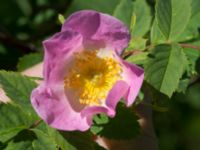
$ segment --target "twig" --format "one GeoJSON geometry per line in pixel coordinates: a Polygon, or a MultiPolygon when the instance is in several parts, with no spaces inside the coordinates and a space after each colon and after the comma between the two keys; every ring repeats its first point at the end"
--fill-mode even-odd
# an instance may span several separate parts
{"type": "Polygon", "coordinates": [[[42,119],[41,119],[37,121],[30,126],[30,128],[34,128],[38,126],[42,121],[42,119]]]}
{"type": "Polygon", "coordinates": [[[199,76],[194,76],[196,77],[192,77],[188,86],[188,88],[194,85],[199,82],[200,82],[200,80],[199,76]]]}
{"type": "MultiPolygon", "coordinates": [[[[130,51],[127,51],[122,54],[122,58],[125,59],[126,59],[132,55],[143,53],[143,51],[139,50],[134,50],[130,51]]],[[[200,50],[200,46],[193,45],[184,43],[181,43],[180,46],[184,48],[190,48],[200,50]]],[[[147,48],[145,49],[149,49],[149,47],[153,47],[151,45],[147,48]]]]}
{"type": "Polygon", "coordinates": [[[179,45],[184,48],[190,48],[200,50],[200,46],[199,46],[188,44],[183,43],[179,45]]]}
{"type": "Polygon", "coordinates": [[[131,51],[127,51],[122,54],[122,58],[125,59],[126,59],[132,55],[134,55],[142,53],[144,53],[140,50],[133,50],[131,51]]]}
{"type": "Polygon", "coordinates": [[[1,32],[0,30],[0,42],[1,42],[6,45],[14,48],[18,48],[18,49],[23,51],[25,53],[35,52],[36,50],[36,48],[31,44],[27,44],[20,40],[18,40],[14,38],[7,33],[5,32],[1,32]]]}

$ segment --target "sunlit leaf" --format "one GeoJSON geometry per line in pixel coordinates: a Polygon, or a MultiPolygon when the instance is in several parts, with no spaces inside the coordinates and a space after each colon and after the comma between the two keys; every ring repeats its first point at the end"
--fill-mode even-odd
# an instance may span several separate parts
{"type": "Polygon", "coordinates": [[[135,24],[131,32],[131,35],[134,37],[142,37],[150,30],[151,20],[152,19],[151,12],[150,8],[146,1],[147,0],[136,0],[135,2],[134,0],[133,7],[133,11],[136,16],[136,19],[135,24]]]}
{"type": "Polygon", "coordinates": [[[153,49],[151,54],[150,54],[146,64],[145,65],[145,77],[146,81],[152,85],[156,89],[170,97],[171,97],[173,93],[176,89],[178,86],[179,80],[182,76],[183,72],[185,68],[185,64],[186,58],[182,48],[180,46],[176,45],[166,45],[162,44],[164,45],[159,45],[157,46],[153,49]]]}
{"type": "Polygon", "coordinates": [[[133,8],[133,4],[131,0],[121,0],[120,3],[119,3],[114,11],[113,16],[114,16],[119,19],[123,21],[128,27],[130,26],[133,8]]]}
{"type": "Polygon", "coordinates": [[[34,122],[35,118],[34,118],[30,115],[26,113],[23,109],[17,106],[14,106],[10,104],[0,104],[0,137],[0,141],[4,142],[16,135],[16,134],[24,129],[29,128],[34,122]]]}
{"type": "Polygon", "coordinates": [[[35,112],[32,107],[30,101],[30,95],[32,91],[37,85],[36,83],[27,77],[25,76],[23,76],[18,73],[12,72],[0,71],[0,84],[6,93],[6,94],[13,102],[17,104],[21,107],[28,112],[34,115],[35,113],[35,112]]]}
{"type": "Polygon", "coordinates": [[[156,9],[156,20],[157,18],[158,25],[161,31],[168,40],[175,40],[183,31],[187,25],[189,21],[191,14],[191,5],[190,0],[157,0],[156,9]]]}

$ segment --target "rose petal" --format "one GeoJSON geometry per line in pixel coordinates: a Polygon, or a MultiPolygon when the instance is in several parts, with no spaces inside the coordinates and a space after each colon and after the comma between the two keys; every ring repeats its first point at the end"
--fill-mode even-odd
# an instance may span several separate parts
{"type": "Polygon", "coordinates": [[[73,31],[67,30],[69,31],[65,31],[55,34],[54,36],[47,40],[43,42],[44,47],[45,51],[44,66],[44,77],[45,81],[49,83],[49,82],[54,83],[63,82],[64,76],[66,75],[67,67],[70,66],[70,62],[73,58],[73,53],[83,50],[82,43],[82,36],[79,34],[73,31]]]}
{"type": "Polygon", "coordinates": [[[12,101],[8,98],[10,97],[7,97],[7,96],[3,89],[2,90],[0,85],[0,103],[8,103],[12,101]]]}
{"type": "Polygon", "coordinates": [[[117,62],[119,62],[121,66],[123,71],[122,75],[123,81],[124,81],[128,84],[129,88],[127,91],[126,96],[124,98],[127,106],[133,105],[132,104],[135,100],[137,96],[138,95],[144,79],[144,70],[140,67],[136,65],[129,63],[124,60],[119,56],[114,53],[113,54],[113,55],[117,62]]]}
{"type": "Polygon", "coordinates": [[[22,72],[20,72],[24,75],[32,77],[36,77],[43,78],[42,69],[43,71],[43,62],[39,63],[35,65],[30,68],[27,69],[22,72]]]}
{"type": "MultiPolygon", "coordinates": [[[[115,108],[117,104],[126,94],[129,88],[128,84],[124,81],[121,80],[116,82],[111,90],[110,90],[108,95],[105,101],[105,105],[103,106],[91,106],[86,108],[82,110],[81,114],[85,117],[90,116],[97,114],[104,113],[111,117],[114,117],[115,115],[115,108]]],[[[91,119],[90,122],[92,122],[91,119]]]]}
{"type": "Polygon", "coordinates": [[[67,99],[62,90],[56,92],[52,89],[48,87],[44,84],[42,84],[36,89],[32,92],[31,99],[32,104],[34,108],[41,118],[48,124],[52,127],[62,130],[70,130],[68,131],[77,130],[84,131],[88,129],[90,125],[89,125],[86,117],[82,117],[80,113],[73,110],[73,109],[69,103],[68,99],[67,99]]]}
{"type": "Polygon", "coordinates": [[[113,116],[111,117],[115,116],[115,109],[117,104],[121,99],[121,98],[125,97],[126,93],[127,94],[129,87],[129,86],[125,81],[119,80],[121,81],[117,81],[116,83],[110,91],[106,99],[106,104],[109,109],[109,114],[113,114],[109,116],[113,116]]]}
{"type": "Polygon", "coordinates": [[[129,32],[127,28],[122,22],[115,18],[106,14],[105,14],[90,10],[82,10],[84,11],[80,11],[73,14],[67,19],[62,27],[62,31],[67,31],[65,30],[71,29],[81,34],[82,34],[84,40],[83,41],[85,47],[94,48],[98,49],[101,48],[109,47],[114,49],[119,54],[121,54],[124,48],[127,47],[130,37],[129,32]]]}
{"type": "Polygon", "coordinates": [[[44,83],[42,84],[36,89],[32,93],[31,98],[32,104],[35,109],[40,116],[51,126],[63,130],[87,130],[89,126],[86,118],[82,118],[78,110],[81,107],[83,107],[79,102],[75,101],[75,98],[69,94],[65,92],[64,85],[64,78],[66,75],[67,71],[70,66],[70,63],[73,58],[73,53],[78,52],[83,50],[82,45],[82,36],[74,31],[64,31],[56,34],[51,38],[43,42],[45,50],[44,71],[44,83]],[[79,123],[80,121],[83,122],[81,125],[79,123]],[[76,103],[74,106],[74,100],[76,103]]]}
{"type": "Polygon", "coordinates": [[[123,60],[121,60],[123,69],[124,70],[125,80],[129,85],[129,90],[125,99],[126,101],[127,106],[133,105],[132,104],[135,100],[137,96],[138,95],[144,79],[144,70],[138,66],[133,64],[131,64],[123,60]]]}
{"type": "Polygon", "coordinates": [[[130,36],[128,30],[122,22],[111,16],[93,11],[80,11],[71,15],[64,24],[62,28],[62,31],[45,41],[43,43],[45,51],[44,66],[44,82],[32,92],[31,99],[32,104],[36,111],[46,123],[55,128],[62,130],[69,130],[71,131],[76,130],[85,131],[92,125],[92,116],[97,113],[105,113],[112,117],[115,115],[115,108],[118,102],[122,98],[126,98],[127,105],[130,106],[133,102],[137,95],[141,86],[144,75],[142,69],[134,65],[127,63],[120,58],[119,55],[128,44],[130,36]],[[74,92],[64,88],[64,78],[67,74],[74,58],[74,52],[82,52],[83,50],[100,49],[104,48],[111,50],[116,56],[117,60],[122,65],[123,71],[123,81],[117,81],[109,92],[104,104],[101,106],[87,106],[80,104],[78,96],[74,92]]]}

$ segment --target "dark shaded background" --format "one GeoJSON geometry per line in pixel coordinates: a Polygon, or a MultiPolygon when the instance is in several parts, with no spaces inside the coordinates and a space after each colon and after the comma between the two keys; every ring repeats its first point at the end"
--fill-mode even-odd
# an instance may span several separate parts
{"type": "MultiPolygon", "coordinates": [[[[20,57],[30,53],[42,52],[42,48],[41,41],[53,33],[58,32],[60,28],[60,24],[58,20],[58,14],[65,14],[65,18],[71,13],[77,10],[84,9],[93,9],[107,13],[112,14],[114,9],[119,1],[120,0],[49,0],[1,0],[0,3],[0,69],[11,70],[17,70],[17,63],[20,57]]],[[[159,142],[160,150],[200,150],[200,84],[198,80],[195,83],[190,85],[185,94],[176,94],[170,99],[168,99],[164,96],[160,96],[160,101],[162,101],[169,110],[166,112],[162,112],[154,111],[154,118],[155,128],[159,142]]],[[[154,12],[154,4],[153,0],[148,0],[148,4],[152,9],[152,15],[154,12]]]]}

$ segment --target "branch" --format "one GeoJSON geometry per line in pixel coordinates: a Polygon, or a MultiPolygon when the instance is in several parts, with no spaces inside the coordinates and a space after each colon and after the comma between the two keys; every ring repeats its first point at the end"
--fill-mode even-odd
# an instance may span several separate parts
{"type": "Polygon", "coordinates": [[[189,82],[188,88],[194,85],[195,85],[195,84],[200,82],[200,78],[197,76],[192,77],[190,80],[190,84],[189,82]]]}
{"type": "Polygon", "coordinates": [[[134,55],[139,54],[144,52],[140,50],[133,50],[131,51],[127,51],[125,52],[121,55],[123,59],[126,59],[132,55],[134,55]]]}
{"type": "MultiPolygon", "coordinates": [[[[131,51],[127,51],[125,52],[121,55],[123,59],[126,59],[132,55],[143,53],[143,51],[139,50],[133,50],[131,51]]],[[[188,44],[183,43],[179,45],[184,48],[190,48],[200,50],[200,46],[199,46],[188,44]]],[[[150,45],[149,47],[151,47],[150,45]]],[[[147,47],[146,49],[148,49],[147,47]]]]}
{"type": "Polygon", "coordinates": [[[30,129],[33,128],[37,127],[43,120],[41,119],[39,120],[34,123],[29,127],[30,129]]]}
{"type": "Polygon", "coordinates": [[[184,48],[190,48],[200,50],[200,46],[193,45],[189,44],[185,44],[183,43],[179,45],[184,48]]]}
{"type": "Polygon", "coordinates": [[[25,53],[35,52],[36,50],[37,49],[33,46],[35,45],[24,43],[23,41],[15,39],[15,38],[11,36],[7,33],[0,31],[0,42],[6,45],[14,48],[18,48],[18,49],[23,51],[25,53]]]}

